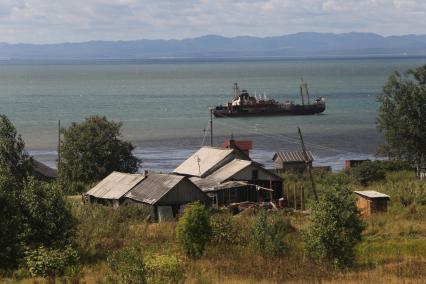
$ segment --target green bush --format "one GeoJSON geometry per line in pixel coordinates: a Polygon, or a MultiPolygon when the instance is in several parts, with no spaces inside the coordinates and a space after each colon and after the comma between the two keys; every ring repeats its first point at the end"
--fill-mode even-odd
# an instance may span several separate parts
{"type": "Polygon", "coordinates": [[[200,257],[203,253],[205,248],[206,243],[210,240],[212,232],[209,213],[207,208],[199,202],[195,202],[187,206],[182,216],[179,220],[176,229],[177,239],[180,244],[187,255],[192,258],[196,258],[200,257]]]}
{"type": "Polygon", "coordinates": [[[357,166],[353,168],[352,173],[355,178],[361,185],[365,186],[373,182],[377,181],[384,180],[386,176],[386,172],[385,167],[382,161],[366,161],[357,166]]]}
{"type": "Polygon", "coordinates": [[[148,283],[152,284],[181,283],[184,281],[186,272],[186,265],[184,261],[180,258],[176,256],[172,255],[150,255],[145,258],[145,266],[148,283]]]}
{"type": "Polygon", "coordinates": [[[307,255],[314,260],[324,260],[329,262],[340,268],[347,267],[352,265],[355,257],[355,246],[361,239],[361,234],[364,228],[364,224],[360,218],[359,213],[354,201],[353,193],[348,188],[332,188],[328,191],[322,194],[319,201],[313,205],[310,225],[304,233],[304,242],[307,255]]]}
{"type": "Polygon", "coordinates": [[[69,267],[77,263],[79,258],[77,253],[71,246],[67,246],[63,249],[51,249],[41,246],[36,249],[28,251],[25,257],[25,264],[32,276],[38,276],[47,277],[58,276],[63,275],[64,271],[69,267]]]}
{"type": "Polygon", "coordinates": [[[109,272],[105,279],[109,283],[138,284],[142,284],[147,283],[146,278],[146,273],[145,266],[142,253],[137,247],[133,246],[127,246],[129,247],[124,247],[116,251],[107,259],[107,263],[109,268],[109,272]]]}
{"type": "Polygon", "coordinates": [[[230,245],[237,245],[242,243],[241,229],[239,225],[232,220],[232,215],[228,213],[218,213],[212,215],[210,219],[212,230],[212,234],[211,243],[215,244],[230,245]]]}
{"type": "Polygon", "coordinates": [[[256,250],[264,254],[277,256],[282,254],[285,248],[283,238],[289,227],[289,223],[281,218],[268,218],[268,211],[261,209],[256,218],[253,224],[251,231],[251,246],[256,250]]]}

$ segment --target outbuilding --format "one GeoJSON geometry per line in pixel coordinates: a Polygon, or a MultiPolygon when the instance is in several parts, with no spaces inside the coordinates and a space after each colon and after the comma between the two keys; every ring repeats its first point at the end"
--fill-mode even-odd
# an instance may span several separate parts
{"type": "Polygon", "coordinates": [[[356,204],[362,215],[368,216],[374,213],[381,212],[387,212],[388,202],[390,200],[390,196],[376,191],[353,191],[357,196],[356,204]]]}
{"type": "Polygon", "coordinates": [[[273,157],[274,165],[275,169],[279,171],[286,171],[290,170],[297,171],[304,171],[308,165],[312,167],[312,163],[314,158],[310,150],[306,152],[306,158],[303,151],[288,151],[286,152],[279,152],[275,153],[273,157]]]}

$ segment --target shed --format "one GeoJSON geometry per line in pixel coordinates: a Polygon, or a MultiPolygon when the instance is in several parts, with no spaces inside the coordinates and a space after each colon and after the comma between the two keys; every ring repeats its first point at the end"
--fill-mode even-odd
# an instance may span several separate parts
{"type": "Polygon", "coordinates": [[[286,152],[279,152],[275,153],[273,157],[274,165],[275,169],[286,171],[287,170],[291,170],[302,171],[306,169],[308,163],[311,167],[314,158],[310,150],[306,152],[307,156],[307,162],[303,151],[288,151],[286,152]]]}
{"type": "Polygon", "coordinates": [[[145,178],[145,176],[140,174],[132,174],[117,172],[113,172],[106,177],[95,186],[86,193],[86,199],[91,203],[98,203],[106,205],[111,205],[117,208],[124,200],[124,195],[128,192],[137,184],[145,178]]]}
{"type": "Polygon", "coordinates": [[[199,201],[208,206],[211,206],[211,200],[203,191],[193,183],[187,177],[169,174],[148,173],[143,180],[133,187],[130,191],[125,194],[126,203],[141,203],[153,206],[153,213],[156,219],[163,221],[163,220],[176,217],[183,209],[185,205],[191,202],[199,201]]]}
{"type": "Polygon", "coordinates": [[[387,210],[388,201],[390,200],[390,196],[376,191],[354,191],[355,194],[357,194],[357,199],[356,204],[362,215],[366,215],[367,216],[379,212],[386,212],[387,210]]]}

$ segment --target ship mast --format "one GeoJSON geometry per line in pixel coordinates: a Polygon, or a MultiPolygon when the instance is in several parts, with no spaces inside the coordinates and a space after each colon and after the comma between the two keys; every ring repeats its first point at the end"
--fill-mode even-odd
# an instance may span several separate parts
{"type": "Polygon", "coordinates": [[[302,102],[302,105],[304,105],[304,98],[303,83],[303,76],[301,79],[300,90],[300,94],[302,102]]]}
{"type": "Polygon", "coordinates": [[[240,92],[239,88],[238,83],[234,83],[233,90],[234,90],[234,94],[235,98],[238,98],[240,94],[240,92]]]}

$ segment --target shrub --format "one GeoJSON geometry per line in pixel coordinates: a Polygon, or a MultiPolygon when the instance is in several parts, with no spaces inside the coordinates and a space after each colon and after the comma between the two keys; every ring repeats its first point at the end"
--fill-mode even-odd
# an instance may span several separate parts
{"type": "Polygon", "coordinates": [[[241,236],[241,228],[237,223],[232,220],[232,216],[228,213],[219,213],[212,215],[210,221],[212,229],[212,237],[211,242],[215,244],[234,245],[242,243],[241,236]]]}
{"type": "Polygon", "coordinates": [[[62,275],[64,273],[65,269],[77,263],[78,259],[78,255],[76,251],[70,246],[66,246],[65,249],[51,249],[41,246],[36,249],[26,252],[25,263],[32,276],[36,276],[49,277],[62,275]]]}
{"type": "Polygon", "coordinates": [[[145,264],[147,279],[149,284],[181,283],[184,281],[186,272],[185,267],[185,262],[180,258],[176,256],[172,255],[150,255],[145,258],[145,264]]]}
{"type": "Polygon", "coordinates": [[[124,247],[116,251],[107,259],[107,263],[109,268],[109,272],[106,278],[107,282],[112,283],[135,284],[142,284],[147,283],[146,278],[146,272],[142,253],[137,247],[133,246],[124,247]]]}
{"type": "Polygon", "coordinates": [[[365,186],[373,182],[382,180],[385,178],[386,174],[385,168],[383,163],[380,161],[366,161],[357,166],[353,168],[353,175],[358,182],[362,185],[365,186]]]}
{"type": "Polygon", "coordinates": [[[33,245],[43,244],[49,246],[56,243],[68,243],[74,235],[75,231],[76,221],[72,215],[71,210],[63,194],[55,185],[37,181],[33,178],[30,179],[24,183],[24,187],[21,194],[21,199],[22,203],[21,207],[26,229],[24,233],[25,239],[28,244],[33,245]]]}
{"type": "Polygon", "coordinates": [[[185,210],[182,216],[179,220],[176,229],[177,239],[180,244],[187,255],[192,258],[196,258],[200,257],[203,253],[205,248],[206,243],[210,240],[212,232],[209,213],[206,207],[199,202],[196,202],[189,205],[185,210]]]}
{"type": "Polygon", "coordinates": [[[268,222],[268,214],[266,210],[261,209],[256,218],[253,225],[252,229],[251,246],[256,250],[264,254],[276,256],[282,254],[285,247],[284,245],[283,238],[288,228],[288,223],[285,223],[283,219],[272,219],[272,221],[268,222]]]}
{"type": "Polygon", "coordinates": [[[355,246],[361,239],[361,234],[365,226],[359,217],[359,213],[354,201],[353,193],[348,188],[332,188],[328,191],[323,193],[318,202],[313,205],[310,225],[304,233],[304,240],[306,252],[308,256],[315,260],[324,260],[332,263],[337,267],[341,268],[351,266],[353,263],[355,255],[355,246]]]}

